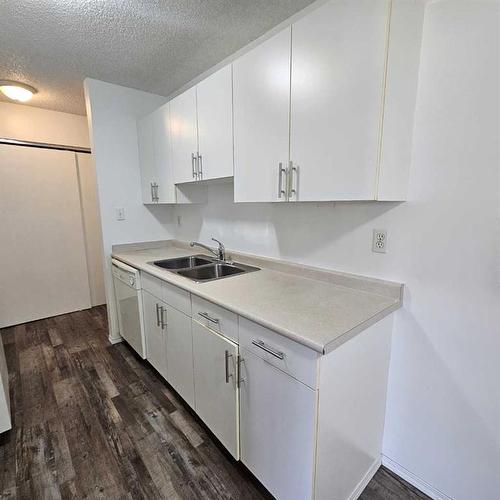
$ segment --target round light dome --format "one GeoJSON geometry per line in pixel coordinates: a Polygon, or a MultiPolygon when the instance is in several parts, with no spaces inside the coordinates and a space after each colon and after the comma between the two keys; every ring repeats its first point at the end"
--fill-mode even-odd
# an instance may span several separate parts
{"type": "Polygon", "coordinates": [[[21,83],[13,81],[5,80],[0,80],[0,90],[4,95],[10,99],[21,102],[26,102],[32,98],[32,97],[37,91],[36,89],[28,85],[21,83]]]}

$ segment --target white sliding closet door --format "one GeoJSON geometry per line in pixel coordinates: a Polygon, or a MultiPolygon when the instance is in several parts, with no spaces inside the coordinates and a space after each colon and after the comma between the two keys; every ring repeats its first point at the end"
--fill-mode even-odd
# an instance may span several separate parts
{"type": "Polygon", "coordinates": [[[85,249],[83,223],[75,154],[69,152],[0,145],[0,327],[16,324],[90,307],[91,303],[85,249]]]}

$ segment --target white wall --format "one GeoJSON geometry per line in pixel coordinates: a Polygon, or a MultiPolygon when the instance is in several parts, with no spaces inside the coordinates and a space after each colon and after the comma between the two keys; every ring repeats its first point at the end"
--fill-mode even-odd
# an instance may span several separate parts
{"type": "Polygon", "coordinates": [[[89,137],[87,121],[86,117],[77,115],[47,110],[19,104],[0,102],[0,137],[21,140],[85,147],[89,147],[89,137]]]}
{"type": "Polygon", "coordinates": [[[91,79],[85,79],[84,85],[93,156],[95,162],[101,215],[105,268],[105,284],[111,339],[117,338],[118,330],[110,268],[111,245],[116,244],[169,238],[166,225],[172,216],[162,207],[147,207],[142,204],[138,154],[136,119],[159,107],[167,100],[163,97],[91,79]],[[115,210],[120,207],[125,208],[126,220],[116,221],[115,210]]]}
{"type": "Polygon", "coordinates": [[[232,204],[232,186],[214,186],[209,188],[209,203],[205,206],[185,206],[174,209],[183,221],[176,231],[177,238],[207,241],[213,236],[222,240],[229,248],[406,283],[405,307],[397,313],[394,331],[384,453],[399,466],[429,484],[431,490],[459,500],[497,500],[500,489],[500,291],[499,156],[498,1],[443,0],[429,3],[426,10],[409,199],[408,203],[232,204]],[[388,229],[388,254],[375,254],[370,251],[372,228],[388,229]]]}

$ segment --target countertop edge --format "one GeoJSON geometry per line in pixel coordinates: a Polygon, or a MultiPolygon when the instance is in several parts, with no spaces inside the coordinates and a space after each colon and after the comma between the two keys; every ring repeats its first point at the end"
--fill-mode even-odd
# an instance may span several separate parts
{"type": "Polygon", "coordinates": [[[324,348],[323,354],[327,354],[333,351],[360,333],[381,320],[388,315],[402,307],[402,301],[398,301],[393,304],[385,308],[365,321],[357,325],[332,341],[327,343],[324,348]]]}
{"type": "MultiPolygon", "coordinates": [[[[169,280],[164,271],[155,272],[155,268],[150,269],[136,263],[117,253],[113,252],[111,257],[127,264],[159,279],[209,301],[245,318],[273,331],[289,339],[307,347],[315,351],[321,355],[328,354],[361,332],[365,330],[402,306],[402,299],[396,300],[390,305],[366,320],[358,324],[335,339],[326,343],[319,343],[304,337],[271,322],[264,320],[236,307],[231,306],[207,293],[200,292],[199,290],[194,290],[187,282],[185,286],[174,280],[169,280]]],[[[371,293],[360,290],[356,290],[360,293],[371,293]]]]}

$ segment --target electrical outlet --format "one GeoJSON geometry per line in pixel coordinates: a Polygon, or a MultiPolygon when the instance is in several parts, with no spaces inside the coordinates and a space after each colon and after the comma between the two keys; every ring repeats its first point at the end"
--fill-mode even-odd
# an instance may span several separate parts
{"type": "Polygon", "coordinates": [[[125,209],[123,208],[117,208],[115,209],[116,215],[116,220],[119,221],[125,220],[125,209]]]}
{"type": "Polygon", "coordinates": [[[374,229],[373,232],[372,247],[372,251],[378,253],[386,253],[387,247],[387,231],[382,229],[374,229]]]}

